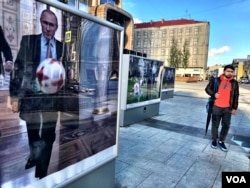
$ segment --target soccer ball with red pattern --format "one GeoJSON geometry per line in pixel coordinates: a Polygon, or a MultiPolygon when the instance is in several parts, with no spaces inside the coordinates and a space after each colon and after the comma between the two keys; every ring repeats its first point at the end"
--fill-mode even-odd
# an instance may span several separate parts
{"type": "Polygon", "coordinates": [[[65,74],[65,69],[61,61],[49,58],[50,59],[46,59],[40,63],[37,69],[36,74],[36,81],[42,92],[48,94],[53,94],[57,92],[63,87],[65,83],[65,79],[66,75],[65,74]]]}

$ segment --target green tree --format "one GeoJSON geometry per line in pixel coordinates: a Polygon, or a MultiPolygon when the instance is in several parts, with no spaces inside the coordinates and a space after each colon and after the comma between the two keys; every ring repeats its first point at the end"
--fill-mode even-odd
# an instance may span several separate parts
{"type": "Polygon", "coordinates": [[[180,65],[182,60],[182,52],[179,50],[177,41],[174,37],[170,40],[172,40],[172,44],[170,50],[170,55],[168,61],[170,66],[175,68],[179,68],[180,65]]]}
{"type": "Polygon", "coordinates": [[[185,40],[184,44],[182,49],[179,48],[177,40],[174,37],[170,40],[172,40],[172,44],[170,50],[170,55],[168,61],[170,66],[176,68],[183,67],[185,70],[188,66],[189,58],[190,57],[189,44],[187,40],[185,40]]]}
{"type": "Polygon", "coordinates": [[[185,76],[185,71],[188,66],[189,59],[190,55],[189,49],[188,42],[186,39],[183,45],[182,54],[182,63],[181,61],[182,66],[184,69],[184,74],[185,76]]]}
{"type": "Polygon", "coordinates": [[[183,68],[186,69],[188,66],[189,58],[190,56],[189,45],[187,40],[186,39],[183,46],[182,55],[182,59],[181,63],[183,68]]]}

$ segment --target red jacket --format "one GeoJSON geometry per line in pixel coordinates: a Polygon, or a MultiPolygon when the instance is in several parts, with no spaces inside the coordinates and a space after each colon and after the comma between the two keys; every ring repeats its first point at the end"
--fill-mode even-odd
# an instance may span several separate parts
{"type": "MultiPolygon", "coordinates": [[[[230,109],[235,109],[236,111],[238,107],[239,91],[239,87],[238,83],[235,79],[231,79],[230,81],[231,85],[230,98],[230,109]]],[[[212,77],[209,81],[209,82],[206,87],[205,90],[208,95],[215,99],[215,94],[218,90],[219,86],[221,82],[221,81],[218,77],[217,80],[217,85],[215,93],[213,89],[214,85],[214,77],[212,77]]]]}

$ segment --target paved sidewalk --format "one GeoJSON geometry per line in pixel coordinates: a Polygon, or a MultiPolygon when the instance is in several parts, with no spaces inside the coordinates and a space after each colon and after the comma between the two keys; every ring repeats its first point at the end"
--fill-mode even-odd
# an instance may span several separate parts
{"type": "Polygon", "coordinates": [[[250,90],[240,87],[240,101],[237,115],[232,117],[230,132],[225,143],[228,148],[228,152],[224,152],[219,149],[212,149],[210,146],[211,142],[210,125],[207,136],[204,135],[205,131],[206,113],[205,106],[208,97],[204,90],[207,81],[195,83],[186,83],[176,82],[174,96],[175,97],[161,101],[159,115],[143,121],[131,125],[127,127],[120,127],[119,144],[119,154],[116,160],[116,188],[181,188],[185,187],[189,188],[221,188],[221,171],[250,171],[249,153],[250,149],[250,90]]]}

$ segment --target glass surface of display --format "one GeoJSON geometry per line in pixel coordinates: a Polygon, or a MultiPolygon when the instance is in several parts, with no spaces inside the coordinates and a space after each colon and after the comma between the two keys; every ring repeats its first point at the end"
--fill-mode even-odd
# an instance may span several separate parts
{"type": "Polygon", "coordinates": [[[122,106],[123,109],[127,109],[137,107],[154,103],[160,102],[160,95],[162,80],[163,62],[161,61],[133,55],[129,54],[123,54],[123,67],[124,73],[122,77],[123,86],[123,90],[126,91],[126,96],[123,95],[122,99],[123,101],[122,106]]]}
{"type": "Polygon", "coordinates": [[[60,187],[73,180],[88,173],[113,159],[117,156],[118,140],[119,95],[118,91],[122,40],[123,40],[123,28],[72,8],[62,3],[54,1],[25,1],[17,0],[10,4],[6,1],[0,1],[3,9],[1,16],[3,30],[12,51],[14,68],[10,76],[9,92],[0,90],[1,98],[6,92],[11,95],[11,99],[19,100],[20,107],[17,113],[12,112],[13,107],[5,101],[1,101],[0,106],[1,111],[0,120],[0,187],[60,187]]]}
{"type": "Polygon", "coordinates": [[[171,67],[164,67],[163,75],[162,84],[162,89],[163,93],[165,91],[173,90],[174,89],[175,77],[175,68],[171,67]]]}

